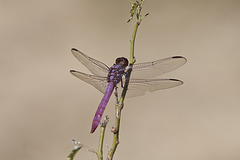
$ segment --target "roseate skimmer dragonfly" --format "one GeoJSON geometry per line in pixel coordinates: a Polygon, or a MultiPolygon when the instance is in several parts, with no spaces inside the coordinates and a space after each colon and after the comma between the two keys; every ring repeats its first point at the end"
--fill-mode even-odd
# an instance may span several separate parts
{"type": "MultiPolygon", "coordinates": [[[[118,83],[125,80],[124,76],[126,72],[125,71],[128,64],[128,60],[123,57],[117,58],[115,64],[109,68],[108,66],[101,62],[88,56],[85,54],[73,48],[72,53],[93,75],[88,74],[73,70],[70,71],[73,75],[87,83],[91,84],[93,86],[98,90],[104,94],[93,119],[91,133],[93,133],[99,124],[100,121],[106,106],[115,87],[117,87],[118,83]]],[[[152,62],[138,63],[134,64],[132,70],[127,93],[126,97],[132,97],[144,95],[148,91],[152,92],[155,91],[175,87],[184,83],[180,80],[174,79],[146,79],[149,78],[153,78],[174,70],[186,63],[186,58],[179,56],[174,56],[168,58],[157,60],[152,62]]]]}

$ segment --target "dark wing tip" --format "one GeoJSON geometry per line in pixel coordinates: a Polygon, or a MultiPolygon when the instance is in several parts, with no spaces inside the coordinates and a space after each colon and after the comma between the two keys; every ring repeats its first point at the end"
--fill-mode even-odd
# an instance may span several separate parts
{"type": "Polygon", "coordinates": [[[181,80],[175,79],[170,79],[169,80],[175,81],[179,81],[181,80]]]}
{"type": "Polygon", "coordinates": [[[73,48],[72,47],[71,51],[79,51],[77,49],[73,48]]]}
{"type": "Polygon", "coordinates": [[[171,58],[176,59],[185,59],[186,62],[187,60],[185,57],[181,56],[174,56],[171,58]]]}
{"type": "Polygon", "coordinates": [[[74,70],[70,70],[70,73],[76,72],[78,72],[74,70]]]}
{"type": "Polygon", "coordinates": [[[174,56],[171,58],[183,58],[185,57],[179,56],[174,56]]]}
{"type": "Polygon", "coordinates": [[[180,82],[183,83],[183,81],[176,79],[170,79],[168,80],[180,82]]]}

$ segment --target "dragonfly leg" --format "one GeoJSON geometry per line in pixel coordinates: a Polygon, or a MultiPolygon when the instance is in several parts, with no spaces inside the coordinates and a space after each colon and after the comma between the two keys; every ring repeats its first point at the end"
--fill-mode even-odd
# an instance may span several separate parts
{"type": "Polygon", "coordinates": [[[115,86],[115,90],[114,95],[115,95],[116,103],[117,105],[119,103],[118,98],[118,93],[117,88],[119,87],[115,86]]]}
{"type": "Polygon", "coordinates": [[[124,88],[122,78],[121,80],[121,87],[124,88]]]}
{"type": "MultiPolygon", "coordinates": [[[[127,66],[123,75],[125,76],[125,79],[126,77],[132,69],[132,66],[127,66]]],[[[121,78],[121,87],[124,88],[123,82],[121,78]]]]}

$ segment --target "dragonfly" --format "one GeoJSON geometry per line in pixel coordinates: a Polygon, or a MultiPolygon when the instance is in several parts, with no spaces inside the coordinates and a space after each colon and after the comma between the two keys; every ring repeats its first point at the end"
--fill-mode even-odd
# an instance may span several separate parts
{"type": "MultiPolygon", "coordinates": [[[[115,87],[118,87],[120,83],[122,88],[125,80],[125,76],[127,72],[128,61],[126,58],[122,57],[117,58],[114,65],[112,67],[108,67],[106,64],[88,56],[77,49],[73,48],[72,53],[92,74],[92,75],[84,73],[74,70],[70,70],[70,73],[86,83],[90,84],[102,93],[104,94],[93,119],[92,126],[90,133],[93,133],[99,125],[100,121],[106,107],[115,87]]],[[[187,59],[181,56],[174,56],[150,62],[137,63],[133,65],[131,75],[129,82],[128,89],[126,97],[132,97],[141,96],[148,92],[153,92],[158,90],[172,88],[183,84],[182,80],[174,79],[158,79],[154,78],[166,73],[171,72],[186,63],[187,59]]]]}

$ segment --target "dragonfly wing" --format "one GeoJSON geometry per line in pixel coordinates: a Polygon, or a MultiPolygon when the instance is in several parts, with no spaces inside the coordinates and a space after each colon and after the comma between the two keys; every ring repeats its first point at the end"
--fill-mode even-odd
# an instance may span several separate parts
{"type": "Polygon", "coordinates": [[[73,75],[87,83],[91,84],[93,86],[98,90],[104,94],[106,90],[107,84],[108,84],[107,79],[106,77],[97,76],[95,75],[91,75],[80,72],[73,70],[71,70],[70,73],[73,74],[73,75]]]}
{"type": "MultiPolygon", "coordinates": [[[[179,80],[175,79],[130,79],[130,80],[126,97],[135,97],[144,95],[147,92],[153,92],[159,90],[166,89],[178,86],[183,84],[183,82],[179,80]]],[[[124,79],[123,77],[123,81],[124,83],[124,79]]]]}
{"type": "Polygon", "coordinates": [[[71,50],[73,55],[86,67],[89,71],[95,75],[102,76],[106,76],[108,73],[109,67],[103,63],[97,60],[90,57],[76,49],[72,48],[74,49],[71,50]]]}
{"type": "Polygon", "coordinates": [[[133,65],[133,69],[131,75],[132,78],[151,78],[159,76],[162,74],[173,71],[181,66],[186,63],[187,59],[181,56],[175,56],[167,58],[158,60],[152,62],[138,63],[133,65]]]}

